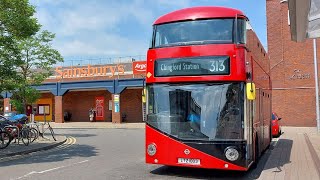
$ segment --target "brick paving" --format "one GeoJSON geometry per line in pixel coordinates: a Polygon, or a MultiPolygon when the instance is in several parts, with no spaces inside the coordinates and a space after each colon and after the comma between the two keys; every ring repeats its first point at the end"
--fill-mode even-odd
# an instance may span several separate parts
{"type": "Polygon", "coordinates": [[[316,164],[317,161],[319,161],[320,149],[320,134],[317,134],[316,128],[302,127],[283,127],[282,130],[284,132],[278,140],[274,148],[271,152],[270,156],[259,179],[268,180],[307,180],[320,179],[319,172],[319,168],[316,164]],[[310,142],[308,145],[308,141],[310,142]]]}

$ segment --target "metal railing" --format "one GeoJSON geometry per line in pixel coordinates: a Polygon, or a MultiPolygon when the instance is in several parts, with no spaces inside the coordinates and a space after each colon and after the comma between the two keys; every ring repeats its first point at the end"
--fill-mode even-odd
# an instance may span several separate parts
{"type": "Polygon", "coordinates": [[[69,66],[80,66],[93,65],[97,65],[114,64],[127,63],[135,61],[142,61],[146,60],[146,56],[144,55],[134,55],[136,56],[131,56],[113,57],[96,57],[92,58],[88,57],[65,57],[65,58],[64,62],[58,63],[53,66],[55,67],[60,66],[64,67],[69,66]]]}

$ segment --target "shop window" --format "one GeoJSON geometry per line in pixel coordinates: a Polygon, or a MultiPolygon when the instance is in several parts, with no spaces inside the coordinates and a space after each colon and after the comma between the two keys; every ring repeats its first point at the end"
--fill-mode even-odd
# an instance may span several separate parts
{"type": "Polygon", "coordinates": [[[45,115],[43,114],[47,115],[50,115],[50,105],[48,104],[38,104],[38,115],[45,115]]]}

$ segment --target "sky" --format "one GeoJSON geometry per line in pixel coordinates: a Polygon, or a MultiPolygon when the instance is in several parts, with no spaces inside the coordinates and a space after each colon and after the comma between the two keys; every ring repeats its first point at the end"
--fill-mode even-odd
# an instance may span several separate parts
{"type": "Polygon", "coordinates": [[[240,10],[246,14],[259,38],[263,45],[267,47],[266,22],[266,0],[31,0],[30,3],[35,6],[37,11],[35,15],[42,26],[42,30],[48,30],[56,34],[56,38],[52,43],[53,47],[58,50],[66,60],[106,57],[110,58],[141,55],[145,57],[151,36],[153,22],[159,17],[170,12],[184,8],[198,6],[221,6],[235,8],[240,10]]]}

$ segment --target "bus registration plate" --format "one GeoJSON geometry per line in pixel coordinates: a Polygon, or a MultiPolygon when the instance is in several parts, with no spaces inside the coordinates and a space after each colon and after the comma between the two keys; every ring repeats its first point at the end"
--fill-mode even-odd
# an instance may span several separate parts
{"type": "Polygon", "coordinates": [[[181,164],[197,165],[200,165],[200,159],[194,159],[182,158],[178,158],[178,163],[181,164]]]}

